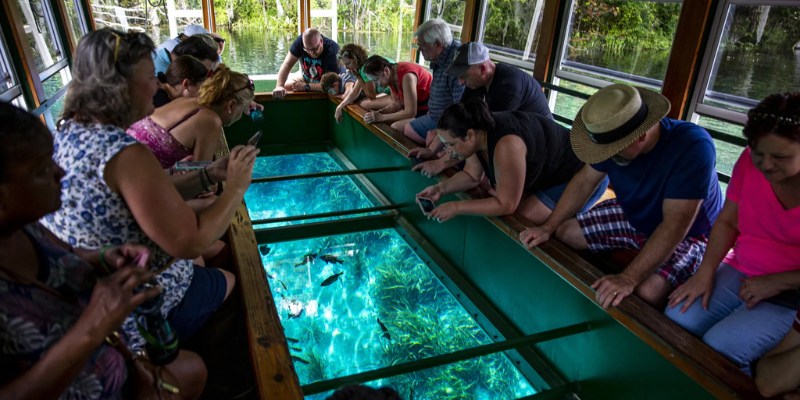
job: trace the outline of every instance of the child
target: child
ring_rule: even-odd
[[[342,73],[330,72],[323,74],[320,81],[323,91],[338,98],[342,98],[352,90],[356,82],[356,78],[348,71]]]

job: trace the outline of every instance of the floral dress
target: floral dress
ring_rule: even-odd
[[[18,283],[0,278],[0,385],[5,384],[31,368],[45,353],[49,348],[62,339],[79,318],[86,305],[95,281],[92,267],[77,256],[62,249],[46,237],[41,226],[33,224],[25,227],[25,232],[32,240],[39,258],[38,280],[57,293],[52,293],[36,285]],[[81,371],[62,394],[60,399],[121,399],[121,390],[127,375],[125,360],[119,352],[104,343],[97,348]]]
[[[62,240],[75,247],[93,250],[109,245],[119,245],[129,242],[140,243],[152,249],[150,267],[158,270],[172,258],[147,236],[138,224],[121,196],[110,189],[103,178],[106,164],[123,149],[138,142],[123,130],[112,125],[96,124],[81,124],[68,119],[54,136],[55,143],[54,160],[67,172],[61,182],[62,190],[62,207],[57,211],[41,219],[42,224]],[[162,312],[166,317],[182,300],[193,278],[193,265],[191,260],[178,260],[156,277],[163,290],[162,297],[163,301]],[[140,349],[144,343],[133,319],[129,317],[123,324],[123,329],[130,338],[129,345],[134,350]]]

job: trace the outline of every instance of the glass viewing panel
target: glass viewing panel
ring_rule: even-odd
[[[545,0],[489,0],[485,3],[485,18],[482,27],[480,41],[486,45],[497,59],[503,61],[505,57],[518,61],[533,62],[539,37],[542,10]]]
[[[252,220],[276,218],[361,209],[375,206],[349,175],[336,176],[257,183],[252,183],[244,197]],[[338,163],[327,153],[312,153],[298,155],[259,157],[254,172],[254,176],[280,176],[342,170]],[[255,225],[255,229],[268,228],[352,217],[352,215],[345,216]],[[380,212],[370,212],[357,215],[376,215]]]
[[[367,371],[491,343],[491,339],[428,268],[423,260],[394,229],[380,230],[262,245],[258,247],[301,385]],[[478,399],[517,398],[533,394],[534,390],[505,355],[497,354],[384,380],[418,399],[473,398]]]
[[[736,112],[744,113],[769,94],[795,90],[800,87],[800,69],[798,17],[800,6],[768,5],[729,5],[723,18],[724,24],[721,37],[714,56],[713,64],[702,102],[703,104]]]
[[[560,77],[579,80],[571,76],[584,77],[605,82],[611,82],[617,80],[659,88],[664,77],[681,8],[681,3],[675,2],[594,0],[585,2],[572,1],[572,10],[566,32],[566,40],[563,46],[561,64],[557,73]]]
[[[64,56],[61,50],[60,43],[55,31],[55,27],[53,23],[53,14],[48,1],[40,0],[16,0],[15,5],[22,19],[22,23],[25,33],[25,39],[30,47],[35,61],[35,69],[37,73],[41,73],[49,67],[63,59]]]

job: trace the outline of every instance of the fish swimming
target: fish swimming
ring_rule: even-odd
[[[292,361],[293,361],[308,365],[310,362],[298,356],[292,355],[291,357]]]
[[[321,259],[327,263],[337,264],[342,264],[345,262],[336,256],[331,254],[327,254],[320,257],[320,259]]]
[[[290,346],[289,348],[294,351],[301,352],[304,350],[302,348]]]
[[[379,318],[376,318],[378,324],[382,332],[382,337],[388,339],[386,340],[391,340],[391,336],[387,328],[384,323],[381,322]]]
[[[317,256],[317,254],[315,253],[307,253],[309,254],[305,254],[300,262],[294,265],[296,267],[304,265],[309,263],[313,263],[313,262]]]
[[[330,276],[323,281],[320,286],[326,286],[330,285],[339,279],[339,277],[345,272],[341,271],[343,272],[340,272]]]
[[[299,340],[291,337],[286,336],[288,337],[285,337],[287,342],[290,343],[299,343]]]
[[[271,248],[266,245],[264,245],[259,247],[259,251],[261,255],[265,256],[269,254],[271,250]]]

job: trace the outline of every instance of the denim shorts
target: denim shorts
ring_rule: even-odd
[[[429,131],[437,128],[437,123],[428,115],[423,115],[410,121],[411,126],[415,131],[422,139],[426,139]]]
[[[550,209],[553,210],[561,197],[568,183],[564,183],[559,185],[554,186],[534,192],[534,193],[541,202]],[[604,194],[608,186],[609,181],[606,176],[600,183],[589,199],[579,211],[580,212],[584,212],[590,209]]]
[[[168,319],[173,329],[181,340],[188,339],[201,329],[210,315],[224,302],[227,284],[225,277],[222,272],[215,268],[210,268],[194,265],[194,274],[191,282],[181,302],[172,310]]]

